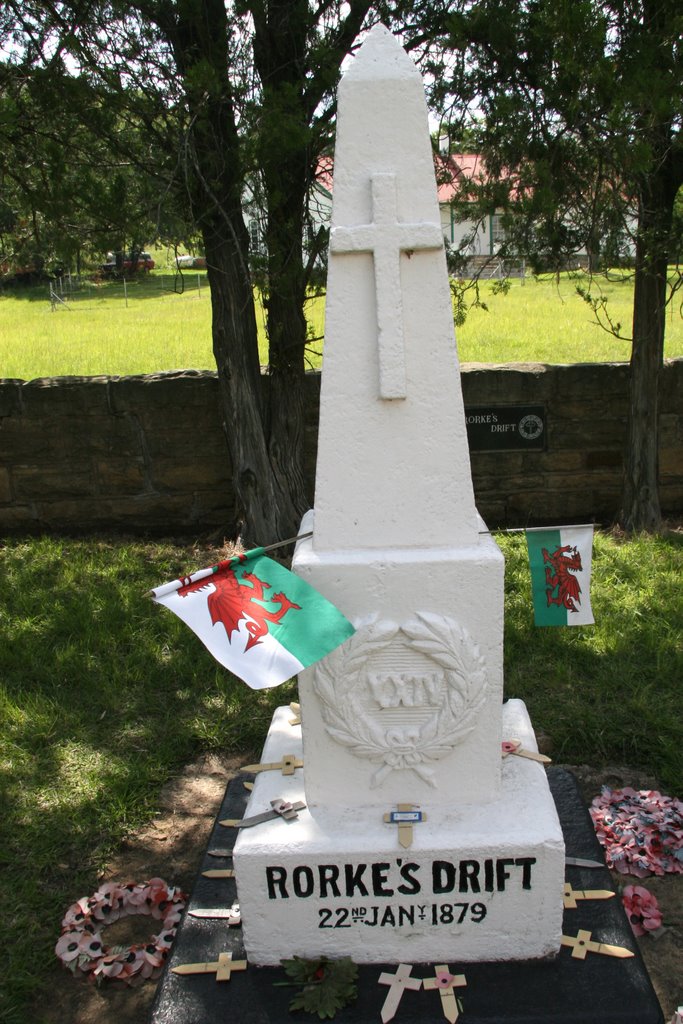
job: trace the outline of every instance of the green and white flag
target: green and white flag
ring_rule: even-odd
[[[258,548],[152,590],[151,595],[156,602],[169,608],[191,628],[218,661],[255,690],[279,685],[329,653],[356,631],[339,610],[305,581],[263,554],[264,548]]]
[[[530,564],[535,624],[541,626],[586,625],[594,622],[590,601],[590,585],[592,556],[593,526],[584,526],[525,531]]]

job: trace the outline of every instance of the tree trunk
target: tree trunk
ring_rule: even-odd
[[[233,471],[238,531],[246,545],[266,544],[295,535],[300,524],[301,512],[292,501],[290,479],[281,472],[273,456],[264,424],[272,420],[272,383],[260,371],[252,286],[246,269],[247,233],[240,211],[235,233],[241,240],[239,246],[227,244],[222,224],[214,234],[205,230],[204,238],[208,272],[211,289],[213,347],[220,381],[225,430]]]
[[[652,72],[651,88],[637,102],[636,135],[642,153],[646,154],[641,171],[635,178],[638,189],[639,214],[636,242],[636,269],[633,316],[633,334],[630,385],[630,412],[622,497],[621,523],[629,531],[658,531],[662,525],[658,488],[658,385],[664,350],[668,260],[675,199],[683,178],[683,162],[675,141],[680,128],[673,84],[676,80],[676,35],[670,24],[676,5],[655,0],[642,0],[642,23],[636,31],[642,42],[643,77]]]
[[[303,301],[294,296],[271,294],[267,302],[270,355],[269,374],[267,380],[268,408],[268,451],[273,471],[281,489],[287,493],[289,508],[288,513],[293,528],[289,534],[297,532],[303,514],[309,506],[304,475],[305,395],[304,343],[306,326],[303,314]]]
[[[253,292],[248,260],[249,241],[242,210],[245,185],[241,147],[229,75],[228,26],[224,0],[204,0],[200,5],[183,5],[180,16],[166,24],[183,80],[191,122],[186,149],[190,156],[188,180],[195,219],[202,232],[211,289],[213,349],[218,371],[226,437],[232,464],[236,507],[236,531],[247,545],[265,545],[295,533],[299,524],[299,510],[290,498],[291,482],[286,473],[272,466],[267,436],[269,398],[260,371]]]
[[[307,282],[302,249],[305,205],[312,176],[312,137],[305,93],[306,79],[302,72],[306,61],[310,14],[306,0],[273,0],[254,9],[254,57],[263,89],[261,123],[258,151],[267,204],[265,241],[267,249],[267,279],[264,296],[269,350],[266,431],[269,458],[280,489],[289,499],[282,511],[297,532],[301,516],[308,507],[304,476],[305,364],[306,322],[304,312]]]
[[[265,176],[270,200],[266,236],[268,251],[268,282],[265,300],[269,348],[267,444],[273,470],[282,490],[288,493],[296,532],[301,517],[308,507],[304,476],[305,376],[304,354],[307,328],[304,312],[306,296],[306,279],[302,252],[303,214],[306,197],[306,176],[303,158],[290,158],[288,166],[280,166],[279,185],[285,193],[276,201],[279,189],[270,180],[272,168],[267,168]]]
[[[661,526],[661,513],[658,488],[658,391],[660,371],[663,363],[667,282],[668,247],[672,220],[673,197],[666,174],[649,176],[642,193],[637,237],[633,319],[633,336],[631,362],[629,419],[625,457],[620,523],[629,532],[657,532]]]

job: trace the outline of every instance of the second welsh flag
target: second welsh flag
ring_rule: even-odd
[[[562,527],[554,529],[528,530],[526,536],[530,565],[535,622],[537,626],[585,625],[594,623],[590,600],[590,586],[592,555],[593,526],[583,527]]]
[[[251,551],[152,590],[151,595],[157,603],[165,605],[189,626],[218,661],[255,690],[278,685],[328,654],[355,632],[354,628],[338,609],[302,579],[263,554],[263,547]]]

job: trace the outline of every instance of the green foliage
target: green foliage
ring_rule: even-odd
[[[302,986],[301,992],[296,995],[290,1003],[290,1010],[295,1011],[300,1009],[312,1014],[317,1014],[320,1019],[333,1018],[337,1011],[357,998],[357,983],[358,968],[349,957],[333,961],[325,957],[312,960],[296,957],[281,962],[291,982]]]
[[[577,285],[576,292],[592,311],[594,316],[594,322],[609,329],[612,334],[617,338],[622,338],[622,325],[620,321],[615,321],[611,315],[611,308],[607,309],[609,300],[600,289],[597,294],[582,285]]]
[[[642,2],[629,5],[580,0],[572,4],[543,0],[532,3],[503,0],[460,0],[447,11],[424,6],[422,24],[412,30],[432,42],[426,64],[433,76],[432,101],[446,119],[456,117],[451,136],[458,139],[473,130],[489,174],[476,183],[464,183],[466,199],[484,209],[497,208],[506,211],[506,240],[501,255],[523,254],[536,272],[566,266],[582,248],[587,251],[595,269],[615,266],[620,259],[632,264],[637,240],[650,253],[664,253],[677,237],[669,233],[672,202],[683,183],[679,38],[683,27],[679,5],[670,0],[653,6]]]
[[[0,259],[9,271],[30,269],[39,274],[56,266],[78,269],[88,256],[138,243],[156,234],[156,209],[160,202],[151,190],[151,169],[144,164],[161,159],[137,122],[120,118],[116,104],[106,100],[93,89],[89,77],[70,74],[59,60],[28,70],[19,63],[15,49],[10,58],[0,65]]]
[[[496,253],[501,260],[523,255],[535,274],[575,266],[578,254],[587,255],[592,272],[619,265],[633,267],[636,279],[632,317],[630,407],[619,518],[626,530],[657,529],[661,521],[657,467],[657,367],[661,365],[667,321],[666,309],[683,280],[679,273],[672,289],[667,280],[667,266],[676,245],[675,200],[683,184],[683,95],[680,88],[683,17],[678,0],[633,0],[576,0],[572,4],[550,0],[458,0],[444,8],[426,3],[408,35],[430,42],[428,62],[436,105],[445,112],[455,107],[462,112],[455,129],[461,135],[463,121],[476,124],[481,142],[479,151],[485,171],[476,181],[465,181],[458,201],[480,211],[499,209],[506,234]],[[592,307],[607,329],[618,323],[600,302]]]

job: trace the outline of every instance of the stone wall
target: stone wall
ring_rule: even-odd
[[[0,381],[0,533],[52,530],[84,533],[112,529],[138,534],[195,534],[228,529],[233,515],[231,472],[220,410],[217,378],[214,372],[189,371],[134,377],[65,378]],[[490,526],[583,521],[611,522],[618,509],[627,406],[628,366],[624,364],[589,364],[558,366],[515,364],[496,366],[468,364],[462,372],[465,406],[542,405],[546,409],[546,451],[472,452],[472,467],[478,508]],[[683,359],[667,361],[662,377],[660,423],[660,498],[666,515],[683,513]],[[307,467],[312,500],[318,410],[319,374],[308,375]]]

